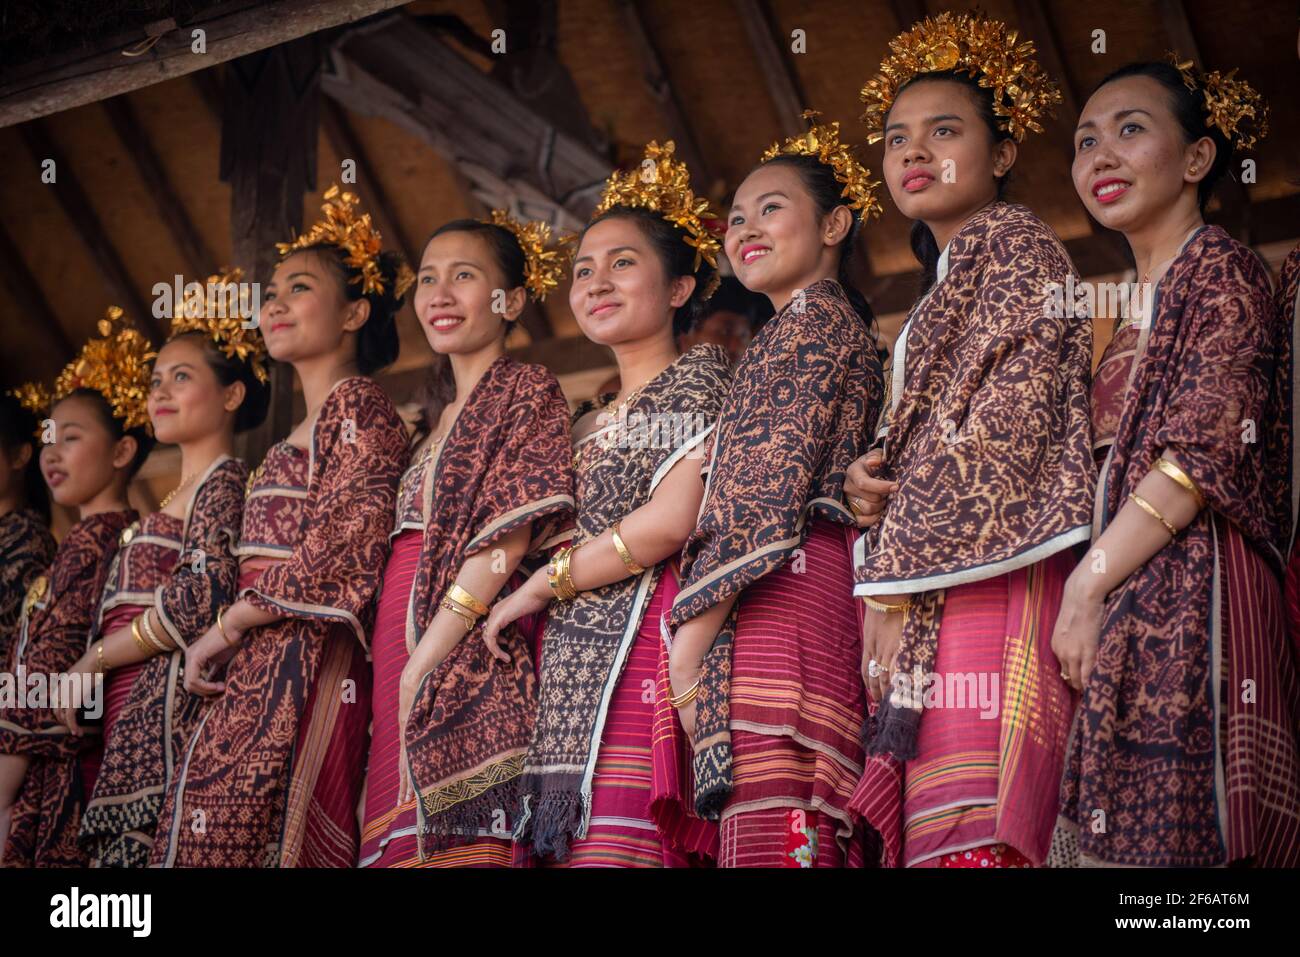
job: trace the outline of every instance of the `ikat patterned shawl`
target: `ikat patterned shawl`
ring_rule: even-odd
[[[909,695],[897,677],[933,672],[944,588],[994,577],[1031,564],[1088,539],[1096,471],[1090,445],[1089,390],[1092,344],[1091,321],[1087,316],[1068,317],[1052,295],[1075,272],[1065,250],[1052,231],[1024,207],[998,202],[975,214],[952,239],[940,265],[938,282],[913,310],[898,338],[889,370],[889,402],[876,438],[884,451],[883,476],[901,484],[890,497],[882,520],[857,541],[855,595],[912,593],[914,605],[905,622],[891,697],[877,711],[868,751],[905,760],[914,757],[921,712],[920,681]]]
[[[520,526],[533,525],[529,554],[537,552],[556,523],[570,524],[575,503],[567,404],[556,378],[542,366],[522,364],[504,355],[492,364],[474,388],[446,438],[426,465],[420,495],[425,534],[408,606],[407,645],[411,651],[438,610],[440,600],[466,559],[489,548]],[[405,732],[409,769],[417,791],[420,848],[489,826],[495,811],[513,812],[537,706],[535,667],[526,639],[513,627],[500,640],[512,659],[508,665],[492,657],[481,637],[482,619],[420,685]]]
[[[657,565],[640,574],[579,595],[571,601],[552,603],[544,634],[538,714],[521,784],[522,808],[516,827],[515,840],[530,842],[536,854],[565,858],[570,840],[585,837],[590,818],[593,776],[609,704],[663,566]],[[716,345],[698,345],[682,356],[644,387],[617,417],[583,438],[575,445],[582,461],[577,478],[577,511],[575,545],[597,537],[615,522],[646,503],[669,470],[687,454],[703,455],[730,383],[730,365],[726,352]]]
[[[706,497],[696,529],[684,548],[682,564],[683,587],[674,604],[669,623],[674,629],[782,566],[802,542],[808,519],[821,518],[849,526],[857,524],[841,498],[846,467],[866,451],[883,396],[882,372],[872,336],[835,281],[827,278],[808,287],[765,326],[740,360],[716,437]],[[716,819],[731,790],[730,675],[735,616],[734,607],[704,662],[698,699],[694,766],[696,811],[701,817]]]

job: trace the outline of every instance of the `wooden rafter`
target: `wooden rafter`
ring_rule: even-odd
[[[41,59],[9,69],[0,78],[0,127],[15,124],[161,82],[329,28],[368,17],[399,5],[406,0],[276,0],[265,3],[232,2],[203,11],[187,23],[163,22],[116,36],[89,51]],[[199,28],[205,31],[206,53],[194,53],[192,31]]]
[[[169,231],[193,276],[199,279],[208,275],[217,267],[216,257],[191,219],[179,199],[147,134],[141,126],[134,109],[125,95],[101,102],[117,135],[130,156],[154,203],[161,221]]]
[[[51,341],[59,359],[70,358],[76,350],[71,338],[59,322],[55,313],[44,296],[38,283],[27,267],[16,244],[0,219],[0,279],[7,288],[17,304],[24,324],[37,326]]]
[[[807,128],[800,116],[807,105],[792,65],[784,53],[783,43],[779,42],[773,18],[764,0],[734,0],[735,9],[741,20],[758,63],[759,71],[767,85],[783,135],[788,137],[800,135]]]
[[[105,284],[108,296],[157,341],[163,331],[146,302],[137,291],[118,252],[114,246],[66,157],[50,136],[42,120],[34,120],[20,126],[19,131],[34,159],[33,177],[38,183],[40,165],[45,159],[53,160],[56,180],[45,187],[53,190],[56,199],[89,253]]]
[[[696,192],[707,194],[712,181],[706,158],[701,152],[681,104],[673,88],[662,58],[645,22],[640,0],[616,0],[616,5],[622,10],[628,29],[628,36],[640,59],[645,86],[657,104],[670,137],[677,144],[677,154],[684,160],[691,171]]]

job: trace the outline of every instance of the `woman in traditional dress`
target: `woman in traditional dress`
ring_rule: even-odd
[[[683,554],[683,587],[672,608],[671,700],[695,746],[695,807],[699,814],[721,818],[720,867],[831,867],[863,865],[862,829],[846,809],[862,766],[861,727],[867,704],[859,676],[860,618],[852,599],[851,548],[855,522],[840,500],[845,468],[866,450],[867,432],[879,413],[883,384],[870,307],[848,278],[849,257],[864,217],[880,209],[868,171],[857,162],[833,122],[772,147],[738,188],[728,219],[725,250],[742,284],[768,297],[776,311],[742,357],[716,433],[705,503]]]
[[[49,529],[50,509],[39,462],[38,419],[13,393],[4,393],[0,398],[0,662],[7,662],[22,610],[23,601],[32,583],[47,571],[55,555],[56,542]]]
[[[105,656],[117,664],[107,679],[102,760],[81,825],[80,839],[94,866],[146,866],[166,787],[199,716],[201,700],[185,691],[180,671],[185,647],[209,629],[218,611],[233,602],[239,566],[232,550],[238,541],[248,469],[233,454],[235,434],[258,426],[267,412],[269,393],[261,338],[230,311],[219,308],[240,277],[237,271],[208,279],[212,296],[190,297],[172,321],[171,336],[152,363],[148,408],[156,439],[179,446],[182,482],[159,504],[159,509],[125,530],[99,607],[96,637],[102,637]],[[70,671],[91,673],[96,665],[88,653]],[[75,710],[65,710],[65,723],[75,731]]]
[[[43,474],[55,503],[77,510],[78,518],[61,543],[47,577],[38,577],[29,589],[5,672],[16,680],[0,699],[0,863],[5,866],[84,867],[88,858],[76,841],[87,793],[80,757],[99,746],[98,727],[69,729],[61,719],[66,694],[91,722],[103,715],[102,675],[118,664],[99,640],[91,646],[95,680],[74,684],[60,677],[86,652],[99,601],[121,533],[137,516],[127,502],[127,486],[152,447],[146,408],[149,343],[135,330],[119,322],[122,310],[113,307],[99,324],[99,338],[91,340],[57,378],[52,406],[42,387],[29,385],[21,389],[27,407],[49,416],[40,459]]]
[[[1052,645],[1082,697],[1062,792],[1062,820],[1056,847],[1063,862],[1156,867],[1240,864],[1293,867],[1300,863],[1300,682],[1286,636],[1281,580],[1294,524],[1291,322],[1278,309],[1259,259],[1219,227],[1205,225],[1203,212],[1214,185],[1233,162],[1233,151],[1251,147],[1267,114],[1259,97],[1246,83],[1175,62],[1130,64],[1104,79],[1082,110],[1075,136],[1074,181],[1077,193],[1097,222],[1126,235],[1143,285],[1155,284],[1149,306],[1121,324],[1103,356],[1093,393],[1093,429],[1101,464],[1092,550],[1070,576]]]
[[[249,481],[240,544],[239,598],[185,652],[185,689],[211,698],[170,783],[149,862],[163,866],[354,866],[359,846],[356,813],[364,772],[371,678],[365,643],[371,607],[385,561],[398,481],[407,463],[406,431],[393,405],[368,375],[393,361],[399,348],[394,316],[413,277],[398,255],[381,251],[381,237],[355,208],[355,195],[327,190],[322,220],[292,243],[279,244],[283,257],[262,297],[260,328],[271,358],[292,365],[302,384],[306,415],[285,440],[273,446]],[[215,680],[213,670],[225,664],[224,680]]]
[[[1070,548],[1087,541],[1094,483],[1087,404],[1091,351],[1091,321],[1058,303],[1074,274],[1070,258],[1053,232],[1027,209],[1000,200],[1022,136],[1060,96],[1032,58],[1033,49],[998,21],[946,14],[920,24],[891,42],[892,53],[863,91],[872,141],[884,138],[883,172],[893,201],[913,222],[913,247],[923,265],[927,288],[900,330],[887,372],[889,396],[872,453],[851,469],[846,498],[869,528],[855,549],[856,592],[866,602],[862,674],[876,706],[868,732],[869,759],[851,806],[881,835],[886,866],[996,867],[1041,865],[1047,855],[1074,700],[1049,645],[1064,582],[1075,560]],[[1007,70],[1018,78],[1019,96],[1002,93]]]
[[[426,245],[414,288],[415,313],[434,352],[447,358],[431,408],[425,409],[423,433],[399,491],[392,551],[383,579],[371,648],[375,662],[372,725],[360,866],[510,866],[512,851],[509,820],[536,709],[536,679],[532,650],[514,628],[501,636],[502,661],[496,660],[475,630],[480,618],[526,555],[537,551],[553,522],[569,520],[573,507],[567,404],[556,378],[542,366],[520,363],[505,354],[505,337],[523,310],[528,293],[539,301],[557,284],[562,271],[555,251],[546,249],[550,228],[543,222],[520,224],[498,210],[490,222],[463,218],[440,227]]]
[[[674,559],[693,527],[704,489],[701,473],[704,444],[713,428],[729,382],[728,355],[717,345],[699,345],[679,357],[673,333],[688,327],[694,308],[713,290],[718,244],[705,225],[707,201],[694,197],[685,165],[673,157],[673,144],[650,143],[641,166],[612,176],[576,250],[570,305],[585,336],[612,349],[619,364],[621,392],[596,407],[579,407],[573,424],[578,514],[571,544],[492,610],[483,638],[494,647],[504,625],[551,605],[542,643],[538,714],[525,762],[515,840],[545,863],[625,867],[688,866],[716,853],[716,828],[694,816],[656,813],[656,804],[679,791],[688,766],[684,737],[664,709],[656,707],[668,685],[659,622],[677,588]]]

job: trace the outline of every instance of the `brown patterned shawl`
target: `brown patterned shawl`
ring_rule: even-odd
[[[518,527],[533,524],[530,554],[537,551],[556,521],[571,521],[574,504],[567,403],[555,377],[542,366],[522,364],[504,355],[494,362],[476,385],[431,463],[420,493],[425,535],[408,605],[407,646],[411,652],[437,612],[439,601],[467,558],[489,548]],[[526,640],[512,627],[500,641],[512,660],[507,666],[492,656],[481,638],[481,621],[421,683],[405,731],[410,776],[418,793],[419,846],[422,858],[426,844],[445,845],[454,835],[472,835],[485,826],[496,809],[514,809],[537,704],[534,662]]]
[[[870,428],[879,414],[884,383],[874,341],[835,280],[827,279],[811,285],[766,324],[740,360],[716,437],[706,496],[697,527],[683,549],[681,589],[669,619],[674,629],[782,566],[802,541],[808,519],[821,518],[849,526],[857,524],[841,499],[846,468],[867,449]],[[716,820],[731,790],[730,674],[735,615],[734,607],[704,662],[698,699],[694,767],[696,813]]]
[[[35,579],[46,572],[54,558],[57,546],[54,537],[35,511],[28,509],[18,509],[0,517],[0,662],[6,662],[15,637],[27,591]]]
[[[642,573],[581,594],[571,601],[552,603],[544,634],[538,713],[524,768],[515,840],[530,841],[536,854],[564,859],[570,839],[585,837],[590,817],[593,777],[609,703],[661,572],[662,563]],[[659,482],[683,456],[701,453],[723,403],[730,380],[730,363],[724,350],[715,345],[696,345],[651,381],[625,409],[626,414],[583,438],[576,447],[586,454],[577,478],[576,544],[598,537],[612,524],[648,502]],[[665,416],[653,421],[640,416]]]
[[[284,442],[272,447],[250,481],[237,554],[255,564],[264,557],[272,560],[240,594],[256,606],[286,616],[249,632],[225,671],[226,692],[207,703],[164,801],[150,862],[155,866],[296,866],[327,860],[334,864],[357,857],[355,807],[323,809],[321,800],[354,806],[364,761],[363,733],[369,712],[368,672],[354,668],[364,643],[387,554],[398,483],[408,461],[407,431],[391,401],[373,380],[358,375],[339,381],[321,406],[306,453]],[[340,682],[357,681],[355,697],[340,694]],[[207,831],[197,835],[189,824],[201,814]],[[329,781],[333,794],[317,792],[320,782]]]
[[[233,553],[241,524],[248,469],[241,460],[222,455],[201,475],[183,519],[181,552],[169,577],[149,595],[132,597],[132,603],[153,607],[163,628],[178,648],[150,659],[139,673],[107,742],[94,793],[81,822],[80,840],[96,866],[146,867],[165,791],[185,745],[198,720],[203,699],[189,694],[182,685],[183,650],[212,626],[218,610],[233,603],[239,565]]]
[[[899,482],[881,521],[859,539],[855,551],[857,595],[912,593],[917,604],[905,622],[895,675],[933,672],[944,588],[989,578],[1029,565],[1088,539],[1096,469],[1092,455],[1088,395],[1092,351],[1090,319],[1052,316],[1050,289],[1075,273],[1068,255],[1052,231],[1024,207],[997,201],[965,222],[945,251],[937,283],[912,311],[897,341],[889,374],[890,401],[877,436],[884,449],[883,475]],[[921,701],[896,689],[876,715],[867,750],[905,760],[915,757]]]
[[[1205,495],[1208,507],[1107,598],[1097,662],[1084,693],[1074,732],[1074,754],[1063,784],[1063,817],[1078,828],[1079,850],[1086,859],[1134,866],[1206,866],[1224,863],[1222,757],[1219,747],[1222,559],[1214,528],[1215,513],[1235,525],[1264,560],[1281,575],[1292,526],[1291,323],[1272,300],[1267,276],[1256,257],[1219,227],[1205,226],[1188,241],[1157,287],[1153,317],[1097,493],[1099,531],[1104,529],[1165,448],[1171,450]],[[1106,809],[1109,819],[1099,834],[1092,826],[1094,809]]]
[[[75,841],[85,798],[78,757],[80,752],[99,743],[95,732],[73,738],[50,708],[0,707],[0,753],[26,755],[31,761],[13,811],[11,831],[2,866],[85,866],[87,860]],[[6,668],[11,676],[22,666],[27,674],[56,675],[67,671],[87,649],[98,602],[122,530],[138,517],[133,510],[95,514],[74,524],[59,547],[47,578],[37,578]]]

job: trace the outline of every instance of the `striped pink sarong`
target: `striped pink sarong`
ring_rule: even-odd
[[[918,736],[918,757],[902,766],[890,756],[871,757],[850,806],[882,835],[886,866],[937,866],[942,856],[995,844],[1007,844],[1038,866],[1045,860],[1056,818],[1059,786],[1075,698],[1060,676],[1060,668],[1050,646],[1065,581],[1076,562],[1069,550],[1007,575],[950,587],[945,596],[938,643],[933,698],[927,696]]]

